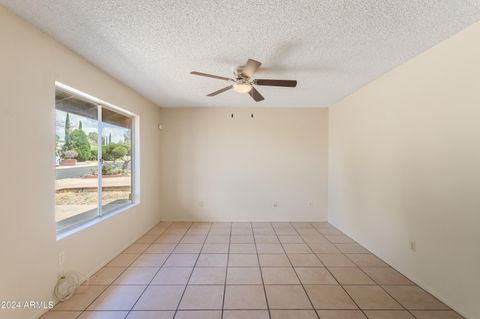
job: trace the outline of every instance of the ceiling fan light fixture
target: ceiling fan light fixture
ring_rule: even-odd
[[[233,88],[236,92],[243,93],[247,93],[251,91],[252,87],[253,86],[249,83],[243,82],[238,82],[233,84]]]
[[[227,81],[230,85],[206,95],[212,97],[232,89],[239,93],[248,93],[255,102],[259,102],[264,100],[264,98],[256,88],[256,86],[265,86],[288,87],[296,87],[298,81],[292,80],[262,79],[253,79],[252,77],[262,64],[262,63],[252,59],[248,59],[246,64],[241,66],[236,67],[233,71],[234,77],[230,78],[210,74],[196,71],[189,72],[192,73],[190,74]]]

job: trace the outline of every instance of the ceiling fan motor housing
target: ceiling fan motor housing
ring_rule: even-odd
[[[236,67],[233,71],[234,75],[237,80],[244,79],[249,79],[249,77],[244,74],[243,73],[244,70],[246,66],[244,65]]]

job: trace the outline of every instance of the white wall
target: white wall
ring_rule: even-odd
[[[159,168],[157,163],[159,156],[159,132],[157,128],[160,112],[154,105],[22,20],[0,6],[0,123],[1,151],[0,162],[2,181],[0,185],[1,206],[0,211],[0,300],[28,301],[33,300],[51,300],[53,287],[61,270],[73,270],[88,275],[97,269],[156,223],[159,219]],[[54,81],[59,81],[140,115],[141,129],[141,204],[90,228],[57,242],[55,232],[54,182],[55,178],[54,151],[55,124],[54,101]],[[0,318],[28,318],[34,316],[35,310],[20,310],[10,311],[0,310]],[[66,260],[63,268],[58,266],[58,251],[65,251]]]
[[[327,179],[328,109],[311,109],[271,109],[258,107],[249,109],[241,108],[200,108],[162,109],[161,157],[160,162],[162,169],[162,218],[172,220],[266,221],[321,221],[327,218]],[[234,118],[229,117],[233,112]],[[250,117],[253,112],[254,118]]]
[[[476,24],[385,75],[330,108],[329,155],[329,221],[361,243],[419,284],[469,318],[480,318],[480,137],[480,24]],[[410,240],[416,241],[416,253],[409,250]]]

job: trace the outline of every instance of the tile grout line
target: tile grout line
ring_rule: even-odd
[[[127,315],[128,316],[131,312],[135,306],[141,298],[147,289],[151,286],[151,282],[153,281],[155,277],[162,268],[165,263],[171,255],[180,242],[181,238],[177,243],[168,254],[168,256],[159,268],[148,284],[147,284],[145,288],[139,296],[128,312]],[[157,238],[149,247],[149,249],[151,245],[156,244],[156,242],[168,229],[175,223],[171,223]],[[181,237],[183,238],[185,234]],[[147,247],[146,251],[148,249]]]
[[[152,282],[156,276],[160,271],[168,259],[173,253],[173,252],[185,235],[188,230],[191,226],[191,223],[187,230],[182,237],[172,249],[168,256],[159,268],[148,284],[147,284],[145,288],[136,300],[128,312],[125,318],[128,317],[131,312],[134,308],[145,292],[151,285]],[[155,243],[171,226],[175,223],[171,223],[157,238],[149,247]]]
[[[359,270],[369,278],[379,287],[396,302],[403,308],[400,310],[405,310],[415,318],[418,318],[408,309],[398,300],[387,291],[385,290],[383,286],[367,274],[361,267],[357,265]],[[391,268],[389,267],[381,267],[384,268]],[[417,284],[413,285],[411,286],[417,286],[415,285]],[[391,269],[393,269],[392,267]],[[348,259],[348,256],[347,257]]]
[[[257,259],[260,275],[262,282],[262,287],[263,287],[266,304],[268,315],[270,319],[271,319],[271,310],[269,304],[264,281],[263,277],[262,268],[260,262],[257,245],[255,235],[254,230],[251,223],[250,224],[252,231],[253,240],[254,242]],[[272,227],[271,223],[269,223],[270,227]]]
[[[282,241],[278,238],[278,234],[275,228],[274,229],[275,235],[276,235],[285,254],[302,288],[309,301],[316,316],[320,319],[320,317],[310,297],[307,292],[305,287],[298,274],[292,262],[283,245]],[[299,234],[295,227],[288,223],[290,227],[292,227],[299,236]],[[302,237],[302,241],[304,241],[303,237],[300,236],[301,239]],[[318,259],[317,255],[315,257]]]
[[[409,309],[404,306],[401,302],[387,291],[383,286],[412,286],[417,287],[424,290],[414,282],[409,279],[414,285],[381,285],[366,273],[355,261],[350,258],[347,254],[340,251],[340,253],[353,263],[355,264],[357,268],[369,278],[375,282],[378,287],[379,287],[389,296],[403,308],[401,309],[396,309],[399,311],[406,311],[415,318],[417,318],[412,311],[414,311],[417,309]],[[377,258],[381,261],[387,265],[387,267],[369,267],[372,268],[383,268],[392,269],[398,272],[398,271],[392,267],[387,263],[364,247],[355,241],[352,242],[360,246],[368,252],[366,253],[348,253],[351,254],[360,254],[371,255]],[[329,242],[330,242],[338,248],[335,243],[332,242],[325,236]],[[434,309],[430,309],[430,311],[439,311]],[[430,294],[433,298],[437,299],[437,298]],[[403,277],[404,275],[399,272]],[[369,268],[368,266],[363,268]],[[443,302],[439,301],[440,302],[443,304]]]
[[[403,308],[401,309],[384,309],[390,311],[405,311],[411,315],[416,319],[418,317],[416,316],[393,296],[389,292],[385,290],[383,286],[378,283],[366,273],[363,270],[363,269],[350,258],[348,257],[347,253],[343,253],[339,248],[340,253],[346,257],[349,260],[355,264],[357,268],[369,278],[380,288],[389,296]],[[375,267],[378,268],[387,268],[394,269],[390,265],[371,252],[355,241],[352,242],[360,246],[368,252],[366,253],[355,253],[358,254],[365,254],[372,255],[379,259],[389,267]],[[326,239],[338,249],[337,245],[331,241],[328,237],[322,234]],[[354,302],[356,303],[351,296],[341,284],[342,287]],[[415,285],[409,285],[421,288],[412,281]],[[368,310],[378,310],[376,309],[365,309]],[[344,285],[347,286],[356,286],[354,285]],[[366,285],[356,285],[359,286],[368,286]],[[376,285],[367,285],[374,287]],[[327,271],[331,271],[326,267]],[[400,285],[393,285],[396,286],[402,286]],[[355,254],[354,252],[350,254]],[[364,311],[361,309],[362,313]],[[416,309],[411,309],[414,310]]]
[[[326,265],[325,267],[326,271],[328,272],[337,283],[339,287],[341,287],[343,291],[347,294],[352,301],[357,307],[357,308],[367,319],[368,317],[366,314],[360,307],[357,303],[352,297],[340,283],[337,279],[330,271]],[[324,235],[315,227],[314,227],[317,232],[321,235],[326,238],[328,242],[332,244],[325,235]],[[306,242],[305,243],[309,248],[313,253],[313,251],[310,245]],[[302,238],[303,240],[303,236],[301,236]],[[339,253],[343,254],[342,252]]]
[[[382,291],[383,291],[389,296],[403,308],[401,309],[390,309],[390,311],[394,310],[401,311],[406,311],[410,314],[415,318],[417,317],[410,311],[410,310],[405,307],[395,298],[389,293],[379,284],[377,284],[378,287],[382,289]],[[357,268],[361,269],[359,270],[363,272],[360,267]],[[366,309],[369,310],[375,310],[373,309]],[[372,287],[375,287],[373,284]],[[366,274],[369,278],[368,274]],[[377,282],[375,281],[374,281],[375,283]]]
[[[113,282],[117,279],[143,254],[140,253],[132,262],[128,264],[122,272],[113,280],[111,284],[107,285],[106,286],[105,290],[104,288],[101,293],[97,296],[81,311],[77,318],[83,315],[83,313],[87,312],[89,307],[105,292],[108,288],[112,286]],[[167,229],[173,224],[171,222],[156,238],[153,242],[149,244],[147,248],[143,251],[146,251],[166,230]],[[159,224],[157,224],[140,237],[141,238],[142,237],[156,227]],[[124,252],[128,247],[121,252],[121,253],[114,257],[115,258]],[[127,317],[131,310],[128,310],[126,315],[125,318]],[[146,286],[142,293],[143,295],[143,293],[148,286]],[[133,245],[135,242],[131,244]]]
[[[340,253],[345,256],[345,257],[356,265],[358,269],[374,282],[378,285],[377,286],[389,296],[403,308],[401,309],[396,309],[399,310],[405,310],[415,318],[417,317],[410,311],[405,307],[395,298],[389,293],[379,284],[372,278],[365,273],[358,264],[357,264],[338,248],[336,244],[332,242],[331,241],[327,236],[324,236],[326,239],[338,249],[339,249]],[[378,258],[383,262],[389,266],[384,268],[391,268],[390,266],[378,257],[370,252],[370,251],[355,241],[352,241],[367,251],[366,255],[367,254],[370,254]],[[342,285],[342,287],[354,302],[358,305],[354,299],[352,297]],[[330,271],[327,266],[326,268],[329,272],[330,274]],[[362,311],[366,316],[366,314],[362,309]],[[350,236],[344,235],[348,237]],[[333,224],[332,227],[334,227]],[[366,309],[369,310],[371,309]]]
[[[178,302],[177,307],[174,314],[173,318],[175,318],[176,317],[179,310],[180,305],[183,298],[188,287],[188,284],[192,276],[199,258],[211,229],[212,225],[212,223],[209,223],[209,227],[205,238],[199,251],[198,255],[192,268],[192,270],[186,284],[181,296]],[[195,223],[193,221],[185,234],[188,232]],[[185,237],[185,235],[184,235],[180,241]]]
[[[226,289],[228,272],[229,264],[230,251],[230,247],[232,232],[232,223],[230,223],[229,230],[229,240],[227,248],[227,259],[225,269],[225,270],[224,291],[222,300],[221,319],[225,318],[224,317],[224,309],[225,301]]]
[[[321,285],[324,286],[340,286],[358,308],[361,313],[366,316],[365,311],[375,310],[380,311],[404,311],[414,317],[412,318],[417,318],[413,312],[418,310],[429,311],[451,311],[456,312],[449,308],[447,309],[408,309],[386,290],[384,287],[397,286],[407,286],[416,287],[424,291],[422,287],[418,286],[415,282],[411,281],[414,284],[384,285],[380,284],[365,272],[363,268],[357,264],[345,254],[368,254],[380,259],[355,241],[351,244],[355,244],[366,250],[366,252],[354,253],[343,252],[336,244],[319,230],[320,226],[316,226],[313,222],[301,223],[313,228],[314,235],[318,234],[325,238],[328,243],[334,245],[339,252],[337,254],[344,256],[355,264],[355,268],[360,270],[366,277],[371,279],[376,284],[374,285],[356,284],[342,285],[332,273],[329,268],[329,267],[320,262],[337,283],[337,285]],[[159,266],[132,266],[140,257],[149,254],[161,254],[159,253],[147,253],[146,251],[159,242],[156,242],[171,229],[175,229],[175,226],[183,223],[160,222],[146,232],[138,239],[129,246],[129,247],[135,244],[147,244],[145,248],[117,275],[113,278],[111,283],[106,285],[87,285],[90,286],[104,286],[105,288],[85,307],[81,310],[60,310],[58,311],[73,312],[78,312],[77,318],[91,311],[95,312],[103,310],[87,310],[100,296],[104,294],[106,290],[113,286],[145,286],[142,284],[114,284],[125,272],[132,268],[151,268]],[[361,309],[357,303],[348,292],[345,288],[349,286],[363,286],[380,287],[384,293],[390,297],[402,307],[399,309]],[[183,230],[183,235],[179,238],[174,246],[169,253],[164,255],[168,255],[161,264],[149,282],[145,287],[130,309],[131,310],[105,310],[103,311],[126,312],[124,319],[129,316],[138,302],[142,297],[147,289],[152,286],[152,282],[162,268],[166,268],[165,264],[172,254],[183,254],[181,253],[174,253],[175,249],[181,244],[184,239],[193,228],[195,224],[200,224],[195,222],[184,222],[190,226],[186,227],[178,227]],[[276,224],[270,222],[268,230],[272,229],[273,233],[276,238],[295,273],[317,317],[320,316],[311,299],[293,264],[291,259],[284,246],[290,243],[288,242],[282,242],[279,237],[277,230],[272,224]],[[179,310],[180,304],[189,285],[190,281],[197,266],[200,256],[207,241],[207,239],[212,230],[214,222],[208,222],[209,226],[199,252],[196,259],[177,305],[176,310],[168,310],[173,312],[174,317],[176,317]],[[266,287],[263,276],[262,267],[260,263],[259,255],[253,222],[249,222],[249,227],[240,227],[246,229],[250,229],[255,247],[257,261],[259,265],[261,278],[269,316],[271,319],[271,310],[269,306],[266,290]],[[315,258],[320,259],[317,253],[314,253],[309,242],[306,241],[304,237],[308,235],[308,233],[304,233],[300,224],[298,227],[291,222],[287,222],[285,223],[277,223],[279,224],[277,228],[281,228],[282,224],[288,225],[288,227],[293,229],[296,234],[300,237],[303,242],[311,251],[310,253],[303,253],[303,255],[308,255],[313,254]],[[230,255],[231,251],[230,246],[232,242],[233,227],[233,223],[230,223],[229,241],[227,251],[227,264],[225,268],[225,276],[221,314],[221,318],[223,319],[224,315],[224,308]],[[154,230],[160,232],[157,234],[151,234],[154,239],[149,242],[145,242],[137,243],[141,238],[147,235]],[[220,309],[185,309],[181,311],[198,311],[202,310],[209,311],[217,311]],[[115,258],[120,255],[136,254],[138,253],[125,253],[123,252],[129,248],[127,248],[114,257]],[[363,267],[366,268],[379,268],[394,269],[388,264],[384,262],[388,267]],[[115,266],[108,266],[108,263],[98,271],[107,267],[115,268]],[[248,310],[252,311],[256,309],[228,309],[231,310]],[[277,309],[280,310],[306,310],[304,309]],[[220,286],[217,284],[206,284],[206,286]],[[322,310],[340,310],[333,308],[331,309],[319,309]],[[330,227],[336,228],[328,223],[324,223]],[[156,311],[152,309],[146,309],[146,311]],[[190,266],[183,266],[185,268],[190,268]],[[182,266],[170,266],[173,267],[182,267]],[[291,244],[301,244],[295,242]],[[276,284],[280,286],[285,284]],[[163,224],[160,228],[159,224]],[[190,253],[182,253],[186,255]],[[161,284],[157,286],[165,286]],[[298,284],[290,284],[294,286]],[[176,286],[184,286],[182,285],[174,285]],[[432,298],[436,298],[432,294]],[[284,235],[290,235],[290,233],[286,234]],[[293,252],[290,254],[297,254]],[[280,266],[276,268],[281,268]],[[430,295],[427,291],[426,293]],[[120,267],[124,266],[116,266]]]

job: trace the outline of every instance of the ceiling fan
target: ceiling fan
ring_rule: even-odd
[[[247,93],[257,102],[264,100],[264,97],[258,92],[254,86],[267,86],[290,87],[296,87],[298,81],[292,80],[259,79],[253,79],[251,78],[261,65],[261,62],[252,59],[248,59],[247,63],[234,69],[234,79],[195,71],[192,71],[191,74],[201,76],[213,78],[230,82],[233,82],[233,84],[209,94],[206,96],[215,96],[228,90],[233,89],[237,92],[242,93]]]

